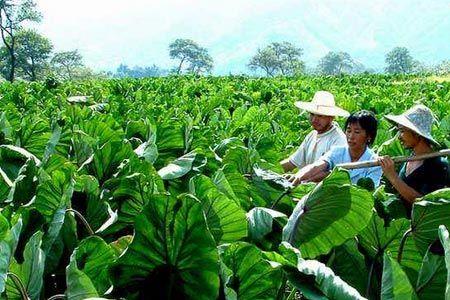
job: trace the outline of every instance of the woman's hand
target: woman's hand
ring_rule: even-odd
[[[397,173],[396,173],[394,161],[388,156],[385,156],[378,158],[378,160],[385,176],[389,181],[393,181],[394,179],[398,177]]]

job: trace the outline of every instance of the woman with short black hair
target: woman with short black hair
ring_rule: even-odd
[[[301,169],[294,175],[288,176],[288,180],[295,185],[305,182],[316,182],[320,181],[328,175],[331,170],[338,164],[353,162],[375,160],[379,157],[368,147],[373,144],[377,133],[378,122],[375,116],[371,111],[363,110],[351,114],[346,121],[345,126],[345,133],[347,141],[347,145],[333,148],[325,154],[316,162]],[[379,186],[382,173],[381,167],[371,167],[362,169],[354,169],[349,171],[352,183],[356,184],[360,179],[369,178],[373,181],[374,186]]]

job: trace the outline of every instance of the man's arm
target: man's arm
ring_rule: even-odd
[[[282,167],[285,173],[291,171],[295,169],[297,167],[289,160],[291,159],[287,158],[280,162],[280,164]]]
[[[314,132],[312,130],[305,138],[302,142],[298,149],[291,155],[287,158],[280,162],[280,164],[285,172],[293,171],[296,167],[301,168],[306,165],[305,159],[306,153],[306,146],[311,138]]]

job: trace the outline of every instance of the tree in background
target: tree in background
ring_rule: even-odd
[[[56,74],[61,78],[65,80],[71,80],[76,78],[75,74],[83,68],[82,55],[76,50],[72,51],[66,51],[55,53],[51,61],[53,67]]]
[[[318,66],[318,71],[323,74],[328,75],[337,75],[345,73],[351,73],[355,71],[355,63],[351,57],[347,52],[335,52],[329,51],[325,56],[320,59]]]
[[[262,49],[258,49],[256,54],[251,59],[248,66],[251,70],[263,69],[267,76],[277,76],[275,75],[291,76],[299,74],[304,71],[304,62],[300,59],[303,53],[302,49],[295,46],[289,42],[284,42],[280,43],[274,42]]]
[[[22,30],[16,34],[16,67],[19,75],[26,79],[33,81],[36,81],[48,68],[48,61],[53,47],[49,39],[41,35],[34,30]],[[2,58],[4,51],[5,47],[1,50]]]
[[[450,74],[450,60],[445,60],[441,62],[434,67],[434,73],[438,75],[446,75]]]
[[[9,56],[7,65],[9,65],[9,69],[5,77],[10,81],[14,81],[15,75],[15,70],[17,61],[16,50],[16,36],[22,27],[22,23],[27,21],[34,22],[39,22],[43,16],[36,10],[36,5],[33,0],[24,0],[20,1],[16,0],[0,0],[0,33],[8,55]]]
[[[169,52],[170,58],[180,60],[178,66],[175,70],[176,74],[182,74],[183,67],[188,73],[192,73],[199,74],[212,71],[213,65],[213,60],[208,53],[207,49],[200,46],[192,40],[188,39],[177,39],[169,45]]]
[[[403,47],[396,47],[386,54],[385,59],[386,65],[386,69],[385,69],[387,73],[396,74],[405,74],[413,72],[416,64],[415,63],[407,48]]]
[[[167,71],[160,68],[154,64],[152,66],[148,67],[135,66],[131,69],[128,65],[122,64],[117,68],[115,75],[114,73],[113,75],[114,77],[123,78],[129,77],[130,78],[134,78],[155,77],[162,76],[167,74]]]

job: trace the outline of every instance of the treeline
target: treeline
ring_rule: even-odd
[[[4,0],[0,2],[0,32],[3,44],[0,49],[0,73],[3,78],[9,81],[20,79],[34,81],[53,77],[60,80],[70,80],[101,76],[84,65],[81,54],[76,49],[67,51],[55,52],[53,45],[50,40],[33,29],[25,28],[25,24],[39,23],[42,19],[42,15],[36,8],[36,4],[34,0]]]
[[[262,48],[259,48],[256,53],[251,58],[247,65],[250,70],[266,76],[291,76],[303,74],[337,75],[342,74],[374,73],[378,73],[379,71],[366,67],[361,63],[356,60],[347,52],[339,52],[331,51],[321,58],[315,68],[306,69],[305,62],[301,59],[304,53],[303,49],[287,41],[282,42],[273,42]],[[179,60],[179,67],[175,67],[170,71],[173,73],[206,73],[211,72],[213,65],[213,60],[206,49],[189,39],[178,39],[169,45],[169,54],[171,58]],[[445,60],[434,66],[428,66],[414,59],[407,48],[403,47],[395,47],[385,55],[385,67],[383,72],[391,74],[402,74],[425,73],[436,74],[441,75],[450,73],[450,60]],[[182,68],[183,64],[187,67]]]
[[[0,2],[0,31],[3,45],[0,49],[0,76],[9,81],[13,81],[18,78],[33,81],[49,78],[60,80],[72,80],[96,77],[115,77],[119,78],[130,77],[135,78],[165,76],[172,74],[210,74],[214,66],[214,61],[208,50],[190,39],[177,39],[168,46],[169,57],[175,61],[175,65],[169,69],[162,68],[154,64],[150,66],[137,66],[131,67],[123,63],[113,72],[103,73],[95,72],[84,65],[82,56],[76,49],[67,51],[55,52],[53,45],[49,39],[32,29],[24,28],[24,24],[37,23],[42,20],[42,15],[37,10],[34,0],[5,0]],[[330,75],[368,73],[376,73],[380,71],[368,68],[353,58],[346,52],[330,52],[320,59],[316,67],[312,68],[307,68],[303,59],[304,49],[286,41],[271,43],[257,50],[247,64],[248,69],[256,75],[271,76],[293,76],[301,74],[319,74]],[[450,73],[450,60],[446,60],[435,66],[426,66],[413,58],[408,49],[404,47],[396,47],[385,55],[385,65],[384,72],[394,74],[428,73],[441,75]]]

